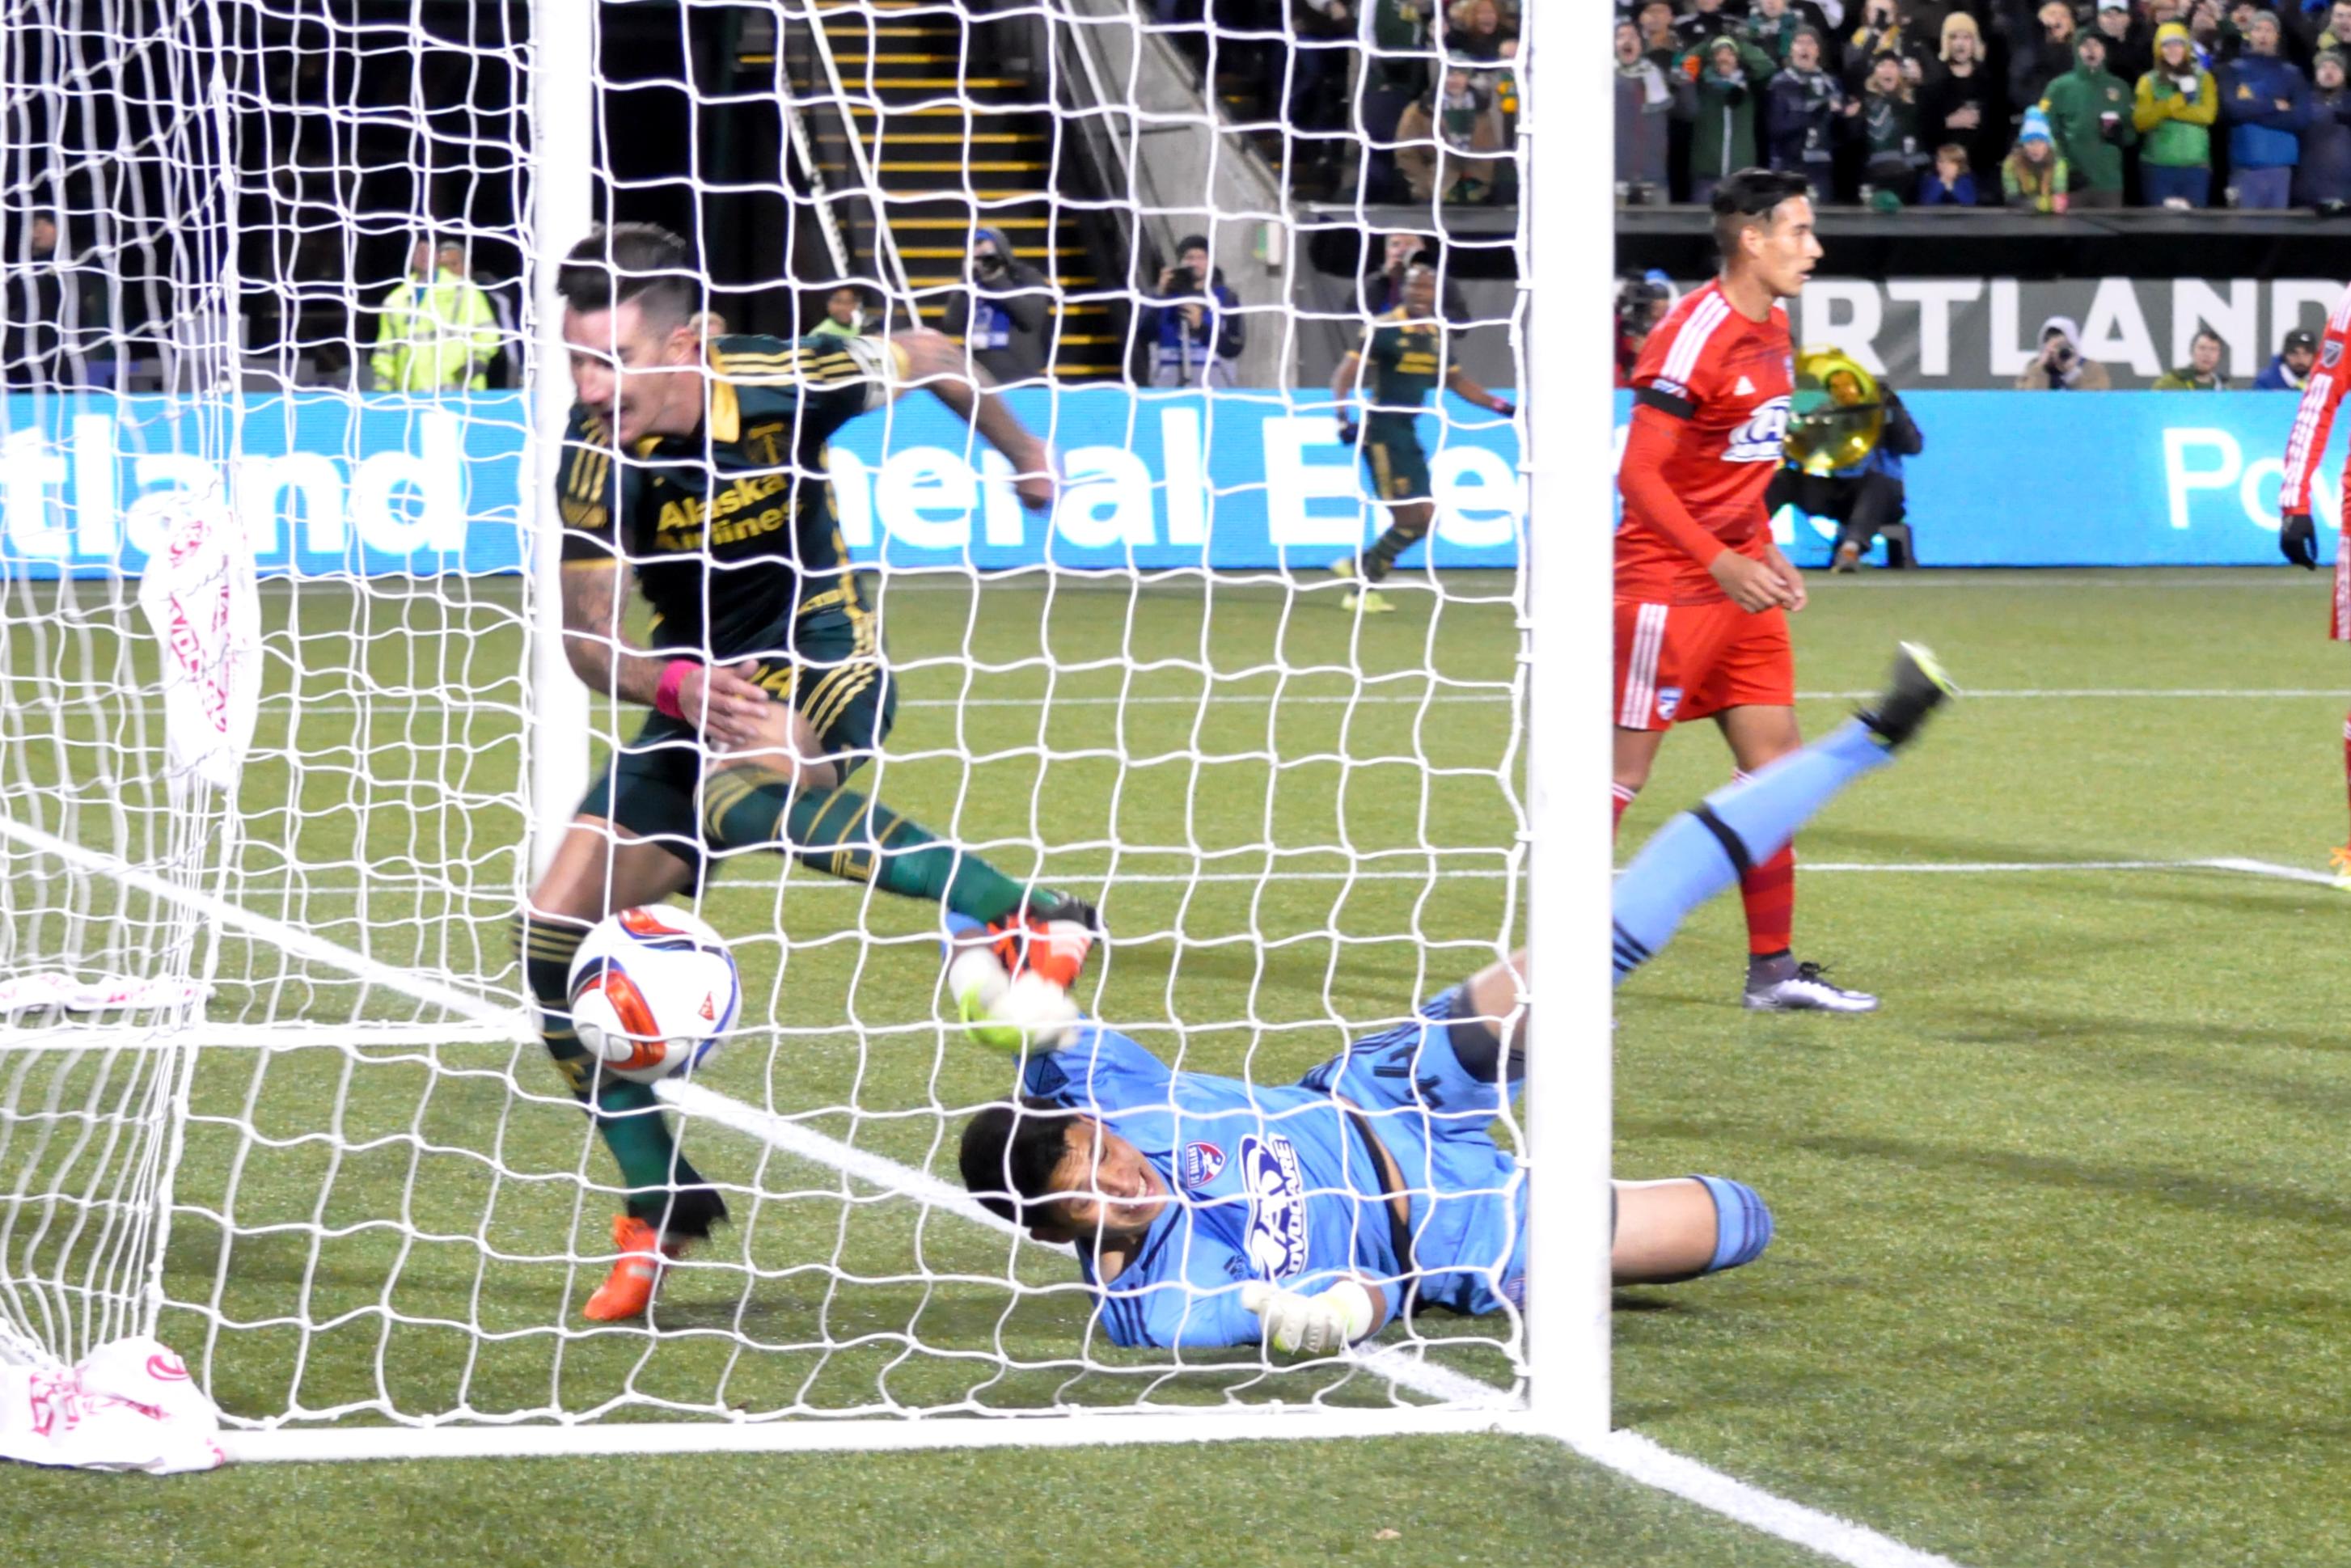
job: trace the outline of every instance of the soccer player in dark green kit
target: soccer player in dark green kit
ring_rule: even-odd
[[[1389,508],[1393,523],[1369,549],[1332,567],[1333,573],[1357,584],[1343,600],[1343,608],[1367,613],[1387,612],[1395,607],[1375,590],[1402,552],[1428,534],[1436,517],[1427,463],[1415,423],[1439,381],[1468,402],[1509,418],[1515,407],[1488,392],[1457,362],[1446,369],[1446,326],[1437,317],[1436,271],[1417,263],[1404,275],[1399,308],[1375,319],[1364,350],[1349,353],[1333,374],[1332,394],[1343,411],[1354,402],[1369,366],[1372,399],[1359,426],[1343,417],[1338,435],[1343,444],[1360,444],[1378,497]]]
[[[655,903],[698,885],[712,853],[767,848],[824,873],[929,899],[986,925],[1002,952],[1062,986],[1073,981],[1099,924],[1091,907],[1064,894],[1028,887],[842,784],[888,735],[896,702],[873,609],[849,562],[826,476],[826,441],[841,424],[916,386],[927,387],[1011,462],[1022,502],[1041,509],[1054,495],[1049,452],[966,367],[963,351],[937,332],[910,330],[872,339],[705,337],[701,287],[680,238],[651,225],[601,228],[571,251],[558,275],[578,400],[567,434],[557,497],[563,528],[562,608],[568,661],[590,688],[654,710],[587,795],[518,924],[517,943],[548,1048],[620,1166],[628,1207],[614,1226],[619,1261],[583,1310],[591,1321],[635,1319],[649,1306],[662,1266],[726,1218],[723,1200],[682,1155],[650,1086],[601,1073],[570,1026],[568,968],[587,929],[612,911]],[[623,632],[622,605],[631,573],[654,613],[643,643]]]

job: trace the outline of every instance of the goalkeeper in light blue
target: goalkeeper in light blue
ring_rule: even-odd
[[[1524,1172],[1489,1131],[1519,1090],[1529,1031],[1520,954],[1423,1003],[1411,1021],[1360,1040],[1289,1087],[1172,1070],[1134,1040],[1078,1015],[1065,995],[1029,977],[1008,979],[977,945],[953,949],[948,983],[974,1038],[1023,1051],[1021,1102],[987,1108],[966,1127],[959,1154],[964,1184],[983,1205],[1042,1241],[1072,1246],[1109,1338],[1120,1346],[1207,1347],[1265,1344],[1285,1354],[1328,1354],[1427,1307],[1476,1316],[1523,1300],[1526,1229]],[[1687,913],[1774,851],[1846,785],[1888,762],[1952,689],[1926,651],[1905,643],[1885,695],[1835,733],[1716,794],[1661,829],[1617,881],[1614,905],[1618,982],[1661,948]],[[1751,1187],[1720,1176],[1615,1183],[1612,1270],[1618,1283],[1666,1283],[1732,1269],[1759,1257],[1772,1236],[1771,1214]]]

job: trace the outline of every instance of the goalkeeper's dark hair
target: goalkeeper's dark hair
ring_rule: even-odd
[[[1750,167],[1735,172],[1717,183],[1711,201],[1714,237],[1719,253],[1726,261],[1738,254],[1740,235],[1749,227],[1769,225],[1771,214],[1791,198],[1811,196],[1811,185],[1802,172]]]
[[[1006,1220],[1027,1228],[1045,1218],[1042,1200],[1067,1196],[1053,1192],[1052,1177],[1068,1152],[1067,1130],[1079,1114],[1040,1097],[1022,1096],[1017,1104],[995,1104],[983,1109],[966,1125],[959,1148],[959,1169],[965,1186],[987,1210]]]
[[[681,325],[703,308],[702,280],[691,263],[685,241],[667,229],[646,222],[599,225],[571,249],[558,272],[557,291],[572,308],[584,313],[601,311],[631,300],[655,321]]]

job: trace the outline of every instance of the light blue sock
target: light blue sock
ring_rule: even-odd
[[[1696,1176],[1714,1199],[1718,1213],[1718,1239],[1713,1256],[1703,1273],[1719,1272],[1751,1261],[1762,1253],[1773,1236],[1773,1220],[1767,1205],[1754,1189],[1735,1180],[1709,1176]]]
[[[1891,761],[1894,754],[1858,720],[1712,794],[1698,810],[1677,815],[1654,835],[1616,881],[1614,896],[1615,977],[1617,984],[1660,951],[1690,911],[1735,883],[1746,868],[1768,859],[1792,837],[1797,829],[1854,779]]]

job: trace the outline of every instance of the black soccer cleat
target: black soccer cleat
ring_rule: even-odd
[[[1931,652],[1918,643],[1899,643],[1886,690],[1871,705],[1857,711],[1855,716],[1891,749],[1907,744],[1938,706],[1959,694]]]

